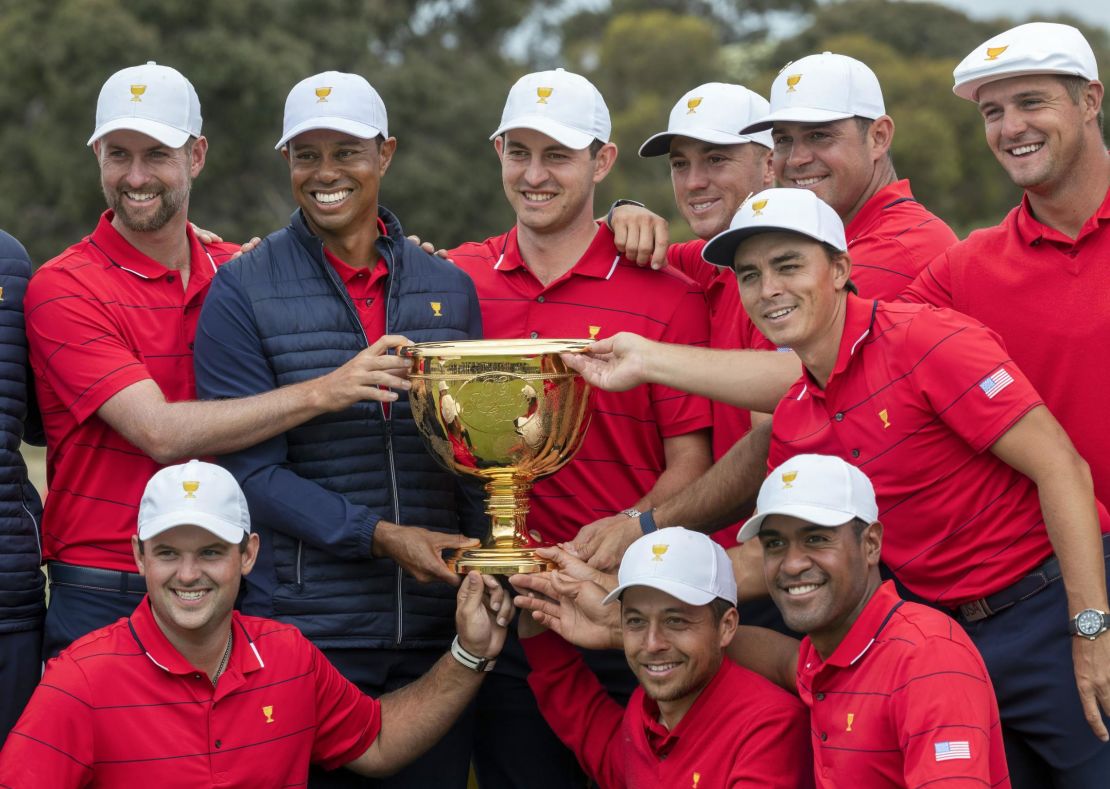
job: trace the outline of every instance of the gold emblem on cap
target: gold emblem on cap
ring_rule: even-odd
[[[762,199],[757,201],[753,201],[751,205],[753,210],[753,216],[761,216],[763,210],[768,204],[768,199]]]
[[[687,100],[687,106],[688,110],[687,114],[695,114],[697,108],[702,102],[702,97],[697,97]]]
[[[995,60],[1008,49],[1008,44],[1000,47],[987,47],[986,51],[987,55],[986,61],[993,61]]]
[[[144,84],[132,84],[130,87],[130,92],[132,95],[131,102],[140,102],[142,101],[140,97],[145,93],[147,86]]]
[[[271,724],[275,722],[272,716],[273,712],[273,705],[267,705],[262,707],[262,711],[266,718],[266,723]]]
[[[434,301],[429,303],[433,311],[433,317],[442,317],[442,311],[441,313],[442,306],[441,302]]]
[[[793,483],[796,479],[798,475],[798,471],[784,471],[781,476],[783,483],[783,489],[793,488]]]
[[[600,325],[588,325],[589,337],[591,339],[596,339],[601,329]]]
[[[663,561],[662,557],[669,550],[669,544],[654,544],[652,547],[652,552],[654,556],[652,561],[661,562]]]
[[[786,82],[788,87],[786,92],[796,92],[796,87],[800,81],[803,75],[801,74],[794,74],[787,77]]]
[[[332,91],[332,87],[319,87],[315,89],[315,94],[317,97],[317,103],[327,102],[327,98]]]
[[[546,104],[548,98],[553,94],[553,87],[537,87],[536,91],[537,93],[538,99],[536,103],[541,104]]]
[[[189,499],[196,499],[196,492],[199,488],[199,481],[193,480],[187,480],[182,482],[182,487],[186,494],[184,498]]]

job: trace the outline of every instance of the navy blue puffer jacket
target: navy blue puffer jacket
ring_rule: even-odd
[[[23,297],[31,271],[31,262],[22,245],[7,233],[0,231],[0,634],[40,628],[44,611],[44,578],[40,570],[41,556],[39,529],[41,503],[38,494],[28,480],[26,467],[19,451],[29,407],[29,396],[33,390],[27,364],[27,343],[24,328]]]
[[[380,518],[405,525],[480,535],[486,521],[473,498],[426,451],[412,419],[408,399],[402,394],[387,418],[379,404],[365,401],[343,412],[323,415],[255,447],[220,459],[242,484],[263,547],[242,604],[244,612],[295,624],[320,647],[443,647],[453,635],[454,589],[445,583],[421,584],[403,573],[391,559],[371,558],[372,533]],[[242,397],[317,377],[344,364],[369,344],[349,295],[298,210],[288,227],[269,236],[254,251],[220,268],[201,314],[195,350],[198,395],[204,399]],[[481,334],[480,310],[473,285],[466,273],[406,242],[398,220],[384,208],[378,210],[388,232],[378,240],[378,250],[388,264],[386,332],[405,335],[414,342],[476,338]]]

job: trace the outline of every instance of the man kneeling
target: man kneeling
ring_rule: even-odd
[[[473,697],[503,644],[513,606],[496,581],[471,572],[459,589],[456,615],[458,635],[452,647],[420,680],[375,701],[346,680],[295,627],[232,611],[242,576],[250,572],[258,555],[259,537],[251,532],[246,500],[234,479],[224,468],[196,461],[159,470],[146,485],[132,542],[135,561],[149,592],[131,616],[81,638],[48,664],[42,681],[0,754],[0,785],[12,787],[157,786],[165,788],[302,786],[311,761],[332,769],[343,765],[363,775],[385,775],[398,769],[435,744]]]
[[[573,647],[526,615],[519,618],[519,631],[531,671],[528,679],[545,719],[562,741],[573,750],[586,772],[604,789],[657,786],[708,789],[741,785],[789,789],[812,786],[813,776],[807,713],[797,698],[732,661],[723,654],[737,632],[736,585],[727,553],[707,536],[677,527],[642,537],[630,546],[619,567],[618,585],[604,600],[621,604],[620,628],[626,658],[639,683],[626,710],[612,700]]]

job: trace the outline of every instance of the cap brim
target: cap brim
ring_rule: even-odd
[[[492,140],[508,131],[516,129],[529,129],[542,133],[555,140],[562,145],[573,150],[582,150],[588,147],[595,139],[592,135],[570,127],[546,116],[530,115],[516,118],[498,128],[488,139]]]
[[[855,513],[798,503],[773,508],[755,515],[748,519],[742,526],[737,535],[737,542],[747,542],[758,534],[765,518],[774,515],[785,515],[795,517],[801,520],[821,526],[833,528],[847,523],[857,516]]]
[[[701,589],[696,588],[669,579],[652,576],[646,576],[632,579],[618,586],[603,599],[603,604],[609,604],[619,599],[622,593],[627,589],[631,587],[641,586],[656,589],[672,596],[687,604],[696,606],[705,605],[716,599],[716,595]]]
[[[305,132],[317,130],[330,130],[350,134],[360,139],[373,139],[381,135],[386,135],[384,131],[373,126],[346,118],[338,117],[316,117],[303,122],[286,131],[275,146],[275,150],[279,150],[295,137]]]
[[[826,123],[853,117],[852,113],[801,107],[789,107],[773,112],[740,130],[742,134],[750,134],[771,129],[776,122],[816,123]]]
[[[723,145],[734,145],[750,143],[762,144],[769,147],[766,142],[751,136],[718,131],[717,130],[692,128],[684,129],[670,130],[656,134],[646,140],[641,146],[638,153],[640,157],[647,158],[669,154],[669,148],[671,141],[676,137],[686,137],[708,143]]]
[[[954,85],[952,90],[956,96],[974,102],[978,102],[978,92],[981,87],[989,83],[1013,77],[1044,75],[1079,76],[1085,79],[1093,79],[1073,69],[1030,68],[1032,69],[1019,69],[1014,71],[989,73],[963,81]]]
[[[184,509],[163,514],[140,525],[138,535],[140,540],[148,540],[170,529],[185,525],[194,525],[206,530],[225,542],[238,545],[247,532],[237,523],[233,523],[196,510]]]
[[[701,251],[703,259],[716,265],[731,269],[734,264],[736,249],[742,241],[752,236],[768,232],[787,232],[810,238],[820,243],[825,243],[823,240],[802,232],[796,228],[769,224],[761,224],[747,227],[731,229],[722,232],[710,240]]]
[[[130,116],[115,119],[104,124],[97,128],[87,142],[88,147],[109,133],[120,130],[128,130],[142,133],[171,148],[181,148],[192,135],[188,132],[151,119]]]

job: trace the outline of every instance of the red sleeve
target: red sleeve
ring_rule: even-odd
[[[313,672],[315,679],[317,728],[310,761],[329,769],[335,769],[357,759],[369,748],[381,730],[380,703],[362,692],[339,673],[320,651],[305,640],[305,645],[313,651]]]
[[[929,639],[927,648],[919,648],[906,652],[904,683],[891,697],[891,710],[895,729],[901,732],[906,786],[950,786],[963,781],[969,786],[992,786],[991,761],[997,762],[1002,754],[992,753],[992,744],[998,749],[1002,738],[994,736],[1000,724],[992,685],[982,664],[969,646],[939,637]]]
[[[789,702],[750,711],[746,729],[727,736],[737,736],[739,740],[738,754],[743,754],[731,765],[727,787],[741,789],[809,789],[814,786],[814,767],[808,710],[794,697]]]
[[[705,260],[702,256],[702,252],[706,244],[704,240],[696,239],[690,241],[672,244],[668,247],[666,258],[668,264],[678,270],[697,283],[703,290],[707,290],[720,272],[720,267]]]
[[[66,653],[48,663],[42,680],[20,718],[9,735],[0,754],[0,786],[16,789],[72,789],[89,785],[94,777],[92,766],[95,761],[95,727],[92,717],[86,678]]]
[[[544,719],[563,743],[573,751],[586,773],[605,789],[625,786],[624,753],[625,743],[620,734],[624,712],[620,705],[610,698],[596,676],[589,670],[581,656],[573,647],[556,634],[549,631],[534,637],[520,640],[531,669],[528,680]]]
[[[934,258],[916,278],[897,298],[902,301],[929,304],[939,307],[955,308],[952,290],[951,258],[949,252],[945,251]]]
[[[1025,414],[1043,402],[1028,380],[1010,358],[996,333],[955,311],[926,309],[916,314],[907,334],[907,353],[909,358],[920,360],[911,368],[915,383],[942,421],[977,452],[987,449]]]
[[[711,427],[710,404],[707,399],[652,383],[649,387],[653,411],[660,435],[665,439]],[[662,342],[703,347],[709,347],[709,315],[703,290],[687,284],[687,290],[670,317],[659,339]]]
[[[128,386],[152,377],[145,364],[123,336],[99,297],[87,291],[70,272],[46,267],[30,280],[25,299],[26,328],[35,375],[44,381],[73,414],[79,423],[88,419],[110,398]]]

